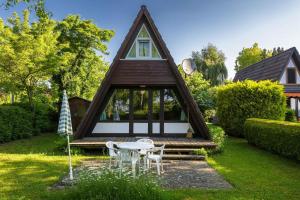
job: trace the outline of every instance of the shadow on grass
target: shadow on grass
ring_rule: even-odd
[[[17,157],[4,159],[0,157],[0,173],[1,177],[0,186],[1,190],[0,199],[18,199],[22,198],[27,199],[41,199],[41,197],[47,193],[47,187],[52,185],[60,179],[61,175],[67,172],[68,166],[66,161],[66,157],[43,156],[39,155],[25,156],[22,155]]]

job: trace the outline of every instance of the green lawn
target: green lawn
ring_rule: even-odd
[[[226,144],[224,153],[214,156],[209,159],[209,163],[221,173],[235,188],[231,190],[197,190],[195,189],[166,191],[169,195],[175,199],[183,199],[187,200],[198,199],[290,199],[300,199],[300,163],[277,156],[250,146],[242,139],[228,138]],[[47,134],[29,139],[12,142],[0,146],[0,199],[43,199],[48,192],[47,188],[59,180],[62,175],[67,173],[67,157],[59,155],[55,150],[55,146],[54,142],[58,137],[51,134]],[[81,156],[77,156],[73,158],[75,163],[87,157]]]
[[[0,144],[0,200],[10,199],[42,199],[47,192],[47,188],[59,180],[62,175],[67,173],[68,169],[67,157],[56,151],[54,142],[60,137],[54,134],[53,134],[45,134],[28,139],[20,140],[4,144]],[[74,156],[72,161],[76,164],[84,156]]]
[[[225,150],[222,154],[216,155],[209,159],[209,164],[215,168],[219,173],[223,175],[225,179],[233,185],[235,189],[231,190],[184,190],[176,191],[175,194],[179,199],[235,199],[270,199],[274,200],[281,199],[287,200],[300,199],[300,163],[292,160],[286,159],[249,145],[247,143],[244,139],[232,138],[228,138],[225,146]]]

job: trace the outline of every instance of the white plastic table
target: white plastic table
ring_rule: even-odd
[[[143,142],[122,142],[117,145],[120,149],[135,150],[148,150],[154,147],[154,145],[152,144],[147,143]]]
[[[123,149],[131,151],[137,155],[138,155],[138,157],[135,156],[131,157],[132,161],[132,171],[134,178],[136,173],[135,166],[136,163],[139,159],[139,155],[138,151],[141,150],[149,150],[153,148],[154,146],[155,145],[143,142],[123,142],[116,145],[121,149]],[[121,163],[120,170],[120,175],[122,172],[122,161]],[[125,159],[127,159],[126,157]]]

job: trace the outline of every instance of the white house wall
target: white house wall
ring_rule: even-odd
[[[97,133],[97,134],[101,133],[105,134],[114,133],[125,134],[129,134],[129,122],[116,122],[118,123],[110,122],[98,122],[95,127],[92,133]],[[164,123],[164,133],[169,134],[179,134],[186,133],[189,127],[189,123],[183,122],[179,122],[177,123]],[[133,133],[140,134],[148,134],[148,123],[133,123]],[[160,123],[157,122],[152,124],[152,129],[153,134],[160,134]]]
[[[102,122],[104,123],[98,122],[95,127],[92,133],[119,133],[128,134],[129,132],[129,122],[119,123],[121,122],[116,123],[110,122],[112,123],[106,122]]]
[[[297,69],[295,64],[293,60],[291,58],[286,68],[296,68],[296,83],[299,84],[300,84],[300,77],[299,70]],[[286,69],[285,69],[283,74],[280,80],[280,83],[283,84],[287,84],[287,82],[286,77],[287,77],[286,73]]]

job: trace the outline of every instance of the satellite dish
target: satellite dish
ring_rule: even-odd
[[[182,67],[184,72],[188,75],[192,74],[196,69],[196,65],[194,61],[192,61],[194,60],[190,58],[188,59],[184,59],[182,62]]]

